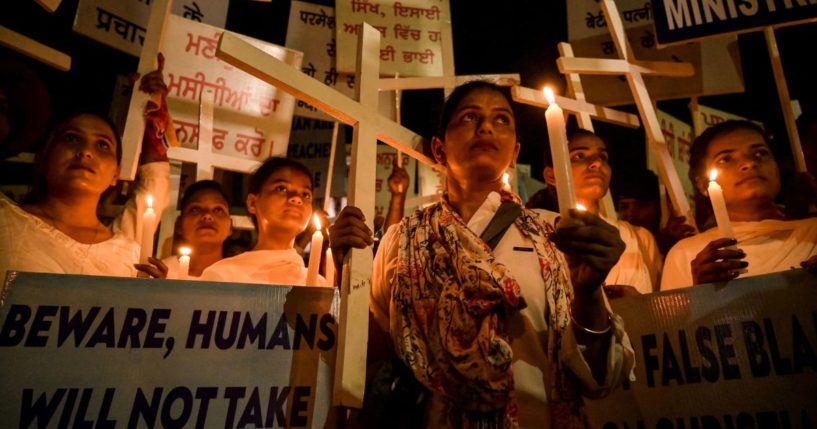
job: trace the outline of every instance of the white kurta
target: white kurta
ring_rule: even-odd
[[[739,278],[777,272],[800,267],[800,263],[817,254],[817,217],[795,221],[767,220],[756,222],[732,222],[737,242],[737,247],[746,253],[746,260],[749,264],[746,273],[740,275]],[[671,249],[666,258],[661,285],[661,290],[667,290],[692,286],[691,262],[703,248],[712,241],[721,237],[718,228],[711,228],[703,233],[681,240]]]
[[[519,407],[519,420],[521,428],[548,428],[549,416],[545,379],[551,375],[546,349],[548,323],[546,319],[547,302],[538,259],[531,242],[523,236],[516,226],[512,225],[500,241],[493,253],[497,260],[507,267],[519,284],[527,307],[510,318],[509,323],[512,349],[514,356],[512,368],[514,379],[516,400]],[[370,307],[376,322],[383,332],[389,332],[389,319],[392,286],[398,284],[395,278],[399,245],[399,223],[390,227],[383,238],[374,262],[370,300]],[[626,336],[622,343],[611,341],[607,378],[601,387],[595,382],[585,361],[578,348],[567,352],[565,366],[574,372],[588,394],[602,395],[618,384],[630,374],[633,362],[633,351]],[[491,193],[466,226],[479,236],[493,217],[500,205],[500,194]],[[435,405],[433,400],[429,414],[433,413]],[[564,341],[565,345],[576,344],[572,341]]]
[[[93,244],[86,244],[78,242],[36,216],[27,212],[0,194],[0,272],[4,277],[7,270],[68,274],[76,274],[133,277],[137,274],[133,264],[138,262],[139,246],[135,241],[119,233],[107,240]]]
[[[204,270],[199,280],[239,283],[247,283],[281,285],[305,285],[307,269],[302,258],[294,248],[285,250],[261,250],[245,252],[236,256],[224,259],[215,263]],[[318,282],[320,286],[330,286],[322,276],[318,275]]]
[[[606,221],[618,229],[621,238],[625,245],[625,249],[616,265],[610,271],[604,283],[611,285],[627,285],[632,286],[642,294],[652,293],[659,290],[658,284],[661,276],[662,264],[662,258],[655,240],[651,233],[644,228],[634,225],[622,220],[613,220],[601,217]],[[545,211],[544,214],[549,223],[553,223],[560,213]]]

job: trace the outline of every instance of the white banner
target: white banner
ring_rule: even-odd
[[[138,57],[144,42],[146,28],[150,12],[150,0],[80,0],[78,6],[73,28],[76,32],[114,48]],[[215,26],[221,28],[225,26],[229,2],[225,0],[174,0],[171,9],[173,14],[190,20]]]
[[[73,427],[317,427],[335,427],[330,406],[331,385],[337,341],[338,294],[334,288],[293,287],[25,273],[10,274],[0,312],[0,408],[4,427],[66,427],[73,420]]]

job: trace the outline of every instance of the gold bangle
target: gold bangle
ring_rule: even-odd
[[[596,335],[603,335],[611,331],[613,325],[612,318],[612,314],[608,312],[608,326],[603,330],[597,331],[599,330],[593,330],[585,327],[578,323],[575,319],[571,313],[571,319],[574,325],[579,328],[583,331],[589,334]]]

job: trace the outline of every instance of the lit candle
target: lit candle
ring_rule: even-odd
[[[156,224],[156,214],[153,208],[153,198],[151,195],[147,195],[146,200],[147,207],[143,215],[141,238],[140,263],[144,264],[148,263],[148,257],[153,256],[153,247],[154,235]]]
[[[729,238],[734,239],[735,237],[731,224],[722,189],[716,181],[718,173],[717,169],[712,169],[710,172],[710,181],[708,187],[708,193],[720,233],[723,238]]]
[[[509,173],[505,172],[506,173],[503,173],[502,181],[503,185],[502,186],[503,190],[507,192],[511,192],[512,190],[509,179],[510,179],[510,177]]]
[[[329,285],[334,286],[335,282],[335,266],[331,249],[330,247],[325,254],[324,269],[325,277]]]
[[[316,213],[313,218],[316,229],[312,236],[306,281],[306,286],[317,286],[317,280],[323,244],[323,235],[321,231],[321,226],[319,218]]]
[[[581,212],[587,211],[587,208],[583,205],[581,203],[577,203],[576,205],[576,209],[579,211],[583,211]]]
[[[567,216],[569,209],[575,207],[576,203],[572,177],[572,167],[570,161],[566,131],[565,118],[562,110],[555,102],[555,98],[552,91],[549,87],[545,87],[544,93],[549,105],[546,111],[545,116],[547,124],[549,140],[555,176],[558,199],[559,211],[562,216]]]
[[[191,249],[188,247],[182,247],[178,250],[180,250],[181,256],[179,257],[180,271],[180,279],[187,279],[189,275],[189,270]]]

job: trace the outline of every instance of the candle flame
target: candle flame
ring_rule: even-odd
[[[504,185],[509,185],[509,177],[510,179],[509,172],[508,174],[507,172],[503,174],[502,181]]]
[[[546,86],[543,90],[544,94],[545,97],[549,104],[551,104],[555,103],[555,97],[552,89],[551,88]]]
[[[179,250],[181,255],[184,256],[189,256],[191,253],[191,249],[188,247],[181,247]]]
[[[718,174],[718,170],[713,168],[713,169],[710,170],[709,177],[710,181],[716,181]]]
[[[148,208],[153,208],[153,199],[152,195],[147,195],[146,199],[146,203]]]
[[[579,211],[583,211],[581,212],[587,211],[587,208],[583,205],[579,203],[576,204],[576,209]]]
[[[316,230],[321,230],[321,224],[319,216],[316,214],[314,215],[313,216],[313,222],[316,228]]]

